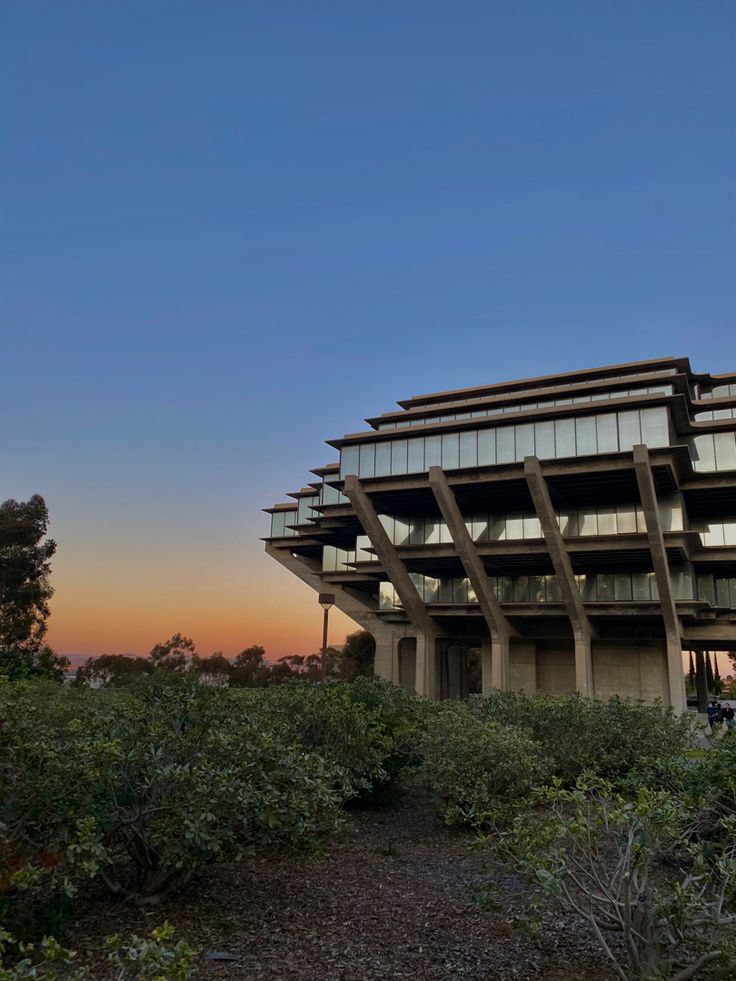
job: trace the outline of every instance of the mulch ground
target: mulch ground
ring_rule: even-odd
[[[322,854],[303,860],[267,857],[243,864],[222,864],[151,912],[89,899],[73,926],[67,943],[80,951],[99,951],[101,938],[112,933],[146,932],[166,919],[176,927],[177,935],[203,952],[224,951],[239,957],[231,963],[200,960],[197,979],[240,981],[387,981],[395,979],[484,979],[534,979],[538,981],[609,981],[611,975],[584,924],[557,916],[546,921],[536,942],[514,933],[509,923],[514,909],[524,908],[524,893],[519,882],[503,873],[495,876],[501,904],[489,912],[472,903],[473,887],[487,876],[481,856],[468,850],[469,837],[444,827],[424,804],[409,801],[397,810],[353,813],[347,831]]]

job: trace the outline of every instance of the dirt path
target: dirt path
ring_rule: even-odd
[[[392,979],[534,979],[538,981],[602,981],[609,978],[595,944],[579,924],[557,918],[545,924],[537,944],[512,934],[506,910],[485,911],[471,905],[470,887],[484,872],[479,856],[467,853],[468,837],[444,828],[425,807],[405,805],[397,811],[353,814],[347,832],[322,855],[299,861],[263,857],[254,863],[222,865],[150,914],[123,907],[96,904],[80,916],[70,941],[77,949],[98,947],[100,937],[113,932],[144,931],[168,918],[178,933],[202,951],[227,951],[239,956],[237,963],[202,963],[197,978],[237,981],[388,981]],[[513,878],[497,881],[505,897],[514,896],[517,905],[524,901]]]

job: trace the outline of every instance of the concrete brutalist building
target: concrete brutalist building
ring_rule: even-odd
[[[682,650],[736,650],[736,376],[693,373],[687,358],[665,358],[419,396],[398,402],[399,409],[368,420],[369,430],[328,441],[339,453],[339,461],[314,470],[317,479],[272,508],[267,552],[316,591],[334,593],[336,605],[376,639],[375,673],[432,698],[454,697],[495,688],[662,700],[680,712],[685,706]]]

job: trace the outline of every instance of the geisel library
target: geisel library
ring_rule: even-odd
[[[456,697],[493,688],[662,700],[681,712],[685,706],[682,651],[736,650],[736,376],[695,374],[686,358],[666,358],[418,396],[399,402],[400,409],[367,420],[370,430],[328,441],[339,453],[339,461],[314,470],[317,479],[272,508],[267,552],[316,591],[333,593],[338,607],[376,638],[375,673],[430,697]]]

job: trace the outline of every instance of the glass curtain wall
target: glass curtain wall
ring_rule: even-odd
[[[535,455],[541,459],[589,455],[630,450],[638,443],[644,443],[652,448],[669,445],[668,411],[666,406],[535,422],[396,440],[377,441],[342,448],[340,477],[352,474],[367,478],[421,472],[437,464],[447,470],[524,461],[526,455]]]
[[[691,440],[691,451],[693,462],[693,469],[697,472],[708,472],[732,470],[736,470],[736,432],[724,432],[722,433],[712,433],[695,436]]]

